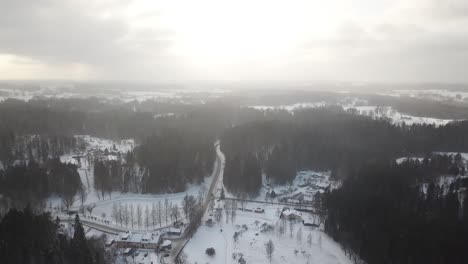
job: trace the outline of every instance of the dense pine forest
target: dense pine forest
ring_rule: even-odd
[[[63,163],[58,159],[51,159],[42,164],[30,159],[8,167],[4,170],[0,170],[0,193],[12,198],[12,200],[21,204],[34,203],[38,205],[48,197],[52,195],[56,195],[62,198],[66,207],[69,207],[73,202],[74,198],[82,188],[82,184],[76,165]]]
[[[28,206],[23,210],[19,211],[15,209],[11,209],[0,221],[0,262],[6,264],[27,263],[50,264],[60,263],[67,264],[99,264],[112,263],[112,256],[108,255],[104,249],[104,241],[93,239],[90,240],[85,237],[84,229],[79,220],[79,216],[76,215],[73,234],[71,238],[65,235],[60,229],[60,219],[52,220],[49,213],[35,214]]]
[[[368,263],[466,263],[468,255],[465,249],[468,242],[468,197],[465,192],[468,185],[467,178],[459,179],[447,185],[439,185],[435,175],[449,175],[456,176],[465,173],[456,157],[436,156],[421,162],[417,161],[408,161],[401,164],[374,163],[365,165],[355,172],[346,180],[341,188],[325,194],[324,199],[328,211],[325,226],[326,231],[335,239],[340,242],[345,250],[351,255],[358,256]]]
[[[242,190],[256,193],[261,184],[261,171],[273,182],[282,184],[293,180],[297,171],[310,169],[317,170],[332,170],[333,175],[339,178],[345,178],[353,171],[369,161],[385,161],[389,162],[397,157],[411,155],[428,156],[434,151],[443,151],[462,152],[468,150],[468,122],[460,122],[441,127],[426,124],[422,125],[400,126],[392,125],[384,120],[372,120],[368,118],[347,113],[338,109],[300,110],[286,120],[269,120],[249,123],[232,128],[224,133],[222,139],[222,148],[227,158],[227,165],[225,173],[225,183],[228,188],[234,191]],[[255,162],[251,167],[260,167],[261,169],[247,170],[245,163]]]

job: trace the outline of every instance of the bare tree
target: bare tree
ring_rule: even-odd
[[[172,212],[172,206],[173,208],[172,203],[173,202],[169,202],[168,207],[168,211],[169,217],[172,223],[173,220],[174,222]]]
[[[180,213],[179,208],[177,204],[175,204],[171,209],[171,217],[175,218],[176,223],[180,217]]]
[[[215,211],[215,221],[218,223],[216,224],[220,224],[222,217],[222,212],[221,208],[216,208]]]
[[[318,242],[317,243],[320,249],[322,248],[322,237],[320,233],[319,232]]]
[[[83,207],[84,202],[86,201],[87,195],[87,191],[85,186],[83,184],[79,190],[79,192],[81,204]]]
[[[227,225],[230,218],[231,208],[231,203],[230,203],[231,201],[230,200],[226,200],[225,205],[225,211],[224,209],[226,216],[226,223]]]
[[[111,216],[114,220],[117,225],[118,223],[118,205],[114,202],[112,206],[112,209]]]
[[[289,224],[290,232],[290,236],[292,239],[293,235],[294,229],[294,224],[291,220]]]
[[[270,263],[271,263],[273,256],[274,250],[274,248],[275,250],[274,245],[271,239],[270,239],[265,246],[266,246],[266,252],[267,258],[268,258]]]
[[[141,228],[142,222],[142,210],[140,204],[137,204],[137,212],[136,210],[137,218],[137,222],[138,228]]]
[[[205,198],[207,191],[205,185],[202,185],[199,190],[198,195],[198,201],[200,205],[204,202],[203,201]]]
[[[123,220],[124,208],[122,204],[119,204],[118,211],[118,216],[121,227],[122,226],[124,221]]]
[[[134,222],[135,224],[134,217],[134,209],[133,204],[130,204],[130,220],[132,228],[133,230],[134,226]]]
[[[233,200],[231,202],[231,223],[234,224],[237,211],[237,201]]]
[[[125,226],[128,227],[129,222],[130,218],[128,206],[128,204],[125,204],[125,206],[123,216],[124,216],[123,219],[124,217]]]
[[[167,226],[168,218],[168,201],[166,197],[165,202],[165,223]]]
[[[191,220],[195,206],[196,202],[194,197],[191,195],[186,194],[183,201],[182,202],[182,206],[185,216],[190,220]]]
[[[286,230],[286,220],[283,218],[281,218],[279,228],[279,233],[281,236],[285,234]]]
[[[63,199],[63,203],[67,210],[73,205],[74,201],[74,195],[69,192],[65,192],[65,193],[62,198]]]
[[[148,229],[150,225],[150,215],[148,205],[147,206],[146,204],[144,214],[145,214],[145,218],[144,225],[145,223],[145,228]]]
[[[307,242],[310,248],[312,245],[312,234],[310,231],[307,237]]]
[[[162,227],[162,206],[161,201],[158,201],[158,215],[160,227]]]
[[[152,227],[154,228],[156,223],[157,215],[156,216],[157,212],[155,206],[154,202],[153,204],[152,202],[151,213]]]
[[[297,232],[296,235],[297,242],[300,244],[302,243],[302,227],[300,227]]]

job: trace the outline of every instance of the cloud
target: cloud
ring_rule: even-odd
[[[32,1],[20,0],[2,2],[0,10],[0,54],[12,54],[33,59],[47,64],[62,65],[81,64],[103,70],[112,78],[112,72],[124,72],[136,68],[135,64],[143,64],[152,56],[164,57],[171,44],[170,31],[162,29],[152,29],[136,28],[131,25],[127,17],[120,12],[130,3],[126,1],[107,1],[98,5],[90,1],[38,0]],[[139,71],[135,69],[135,72],[127,72],[129,77]]]
[[[159,1],[111,0],[33,0],[0,0],[0,62],[0,68],[8,70],[12,65],[18,77],[25,68],[25,78],[45,72],[53,79],[58,76],[78,76],[84,78],[139,80],[220,79],[305,79],[401,81],[409,80],[468,81],[468,76],[461,69],[468,69],[468,0],[362,0],[355,2],[340,0],[321,1],[315,0],[280,1],[273,3],[269,1],[258,2],[240,1],[233,2],[227,7],[216,1],[207,0],[196,3],[190,0]]]

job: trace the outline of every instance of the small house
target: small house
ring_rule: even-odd
[[[172,247],[172,242],[169,240],[164,240],[161,245],[160,248],[161,251],[170,250]]]
[[[295,210],[287,208],[284,208],[282,212],[281,213],[280,218],[292,221],[302,221],[302,217],[301,213]]]
[[[167,230],[167,235],[174,236],[180,236],[182,234],[182,230],[179,228],[169,228],[168,232]]]

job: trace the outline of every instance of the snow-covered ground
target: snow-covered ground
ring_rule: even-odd
[[[115,224],[111,216],[113,206],[133,206],[136,213],[137,205],[142,209],[143,216],[147,206],[151,211],[153,204],[157,207],[160,202],[164,210],[166,200],[168,201],[168,205],[177,206],[182,210],[181,202],[186,194],[192,195],[198,197],[200,192],[206,192],[211,182],[213,176],[206,177],[202,183],[187,186],[186,192],[151,195],[152,194],[129,193],[113,192],[103,198],[99,194],[94,187],[94,170],[92,162],[96,156],[110,160],[115,160],[119,158],[124,159],[126,153],[135,147],[135,143],[133,139],[129,139],[118,141],[93,137],[86,135],[76,135],[78,141],[84,144],[84,149],[74,153],[70,153],[61,156],[61,161],[76,164],[78,165],[78,170],[82,183],[86,188],[87,193],[84,205],[92,205],[94,208],[91,215],[99,220],[105,220],[110,221]],[[62,205],[62,199],[59,197],[50,197],[46,205],[59,211]],[[71,209],[77,210],[82,205],[78,194]],[[169,218],[166,224],[164,215],[162,225],[173,223]],[[144,227],[137,228],[136,226],[132,229],[144,229]]]
[[[267,184],[262,188],[262,192],[274,190],[279,199],[284,196],[288,197],[296,195],[300,193],[304,194],[306,196],[311,196],[318,192],[323,192],[325,188],[330,187],[334,189],[339,187],[340,183],[331,179],[330,178],[332,172],[328,171],[323,172],[307,170],[297,172],[296,177],[290,185],[276,185]]]
[[[75,87],[73,84],[51,85],[42,85],[33,89],[26,89],[22,86],[14,87],[15,86],[1,87],[0,83],[0,102],[10,98],[24,101],[28,101],[34,98],[63,98],[67,99],[72,98],[85,98],[96,97],[101,99],[110,101],[117,100],[123,102],[131,102],[135,101],[140,102],[148,100],[161,101],[175,100],[181,102],[194,101],[191,99],[212,98],[217,98],[232,92],[227,89],[219,89],[195,87],[177,88],[156,88],[140,89],[133,87],[133,89],[106,88],[105,86],[101,89],[92,89],[88,90]]]
[[[227,216],[226,211],[232,212],[231,201],[225,201],[216,202],[213,210],[209,211],[204,218],[203,223],[210,219],[215,223],[211,224],[203,224],[189,241],[183,251],[188,263],[241,263],[238,259],[243,258],[248,263],[269,263],[265,250],[265,244],[271,239],[275,247],[271,263],[329,263],[338,264],[351,262],[345,255],[338,244],[323,232],[323,224],[318,228],[303,225],[301,221],[293,222],[280,219],[280,215],[285,206],[276,204],[247,202],[243,203],[237,202],[237,209],[242,207],[247,209],[262,208],[265,212],[257,213],[236,209],[234,218],[231,213]],[[329,172],[300,171],[291,185],[277,186],[271,186],[264,178],[264,183],[259,195],[254,200],[264,202],[266,193],[273,190],[279,195],[274,201],[279,201],[286,197],[295,197],[301,193],[309,197],[329,186],[337,187],[339,183],[332,181]],[[305,222],[320,224],[318,216],[305,212],[298,212]],[[215,217],[217,207],[223,208],[226,204],[227,206],[222,213],[222,219],[216,224]],[[210,246],[214,248],[216,253],[214,256],[208,256],[205,252]],[[222,187],[222,178],[217,188],[218,192]],[[226,197],[234,197],[229,192],[225,191]],[[238,233],[238,240],[234,241],[234,234]]]
[[[371,117],[375,119],[380,119],[382,118],[387,119],[394,124],[400,124],[405,123],[406,125],[419,124],[433,124],[436,126],[441,126],[457,120],[451,119],[441,119],[429,117],[420,117],[404,114],[396,110],[391,107],[369,106],[342,106],[346,111],[350,112]]]
[[[60,157],[61,161],[78,165],[78,170],[83,186],[85,186],[87,193],[85,204],[93,203],[99,200],[99,196],[94,187],[94,169],[92,163],[95,157],[99,156],[100,158],[104,158],[108,160],[116,160],[119,156],[123,159],[126,153],[135,147],[135,143],[133,139],[129,139],[118,141],[94,137],[87,135],[76,135],[75,137],[79,144],[83,145],[85,148],[74,153],[69,153],[65,154]],[[62,200],[56,197],[50,197],[47,202],[47,204],[55,208],[60,207]],[[79,204],[77,195],[75,203],[75,208]],[[118,193],[113,193],[112,195],[118,195]]]
[[[456,120],[452,119],[441,119],[429,117],[421,117],[405,114],[398,111],[391,107],[385,106],[373,106],[367,105],[367,101],[354,97],[350,97],[342,100],[338,105],[342,107],[344,110],[358,114],[368,116],[376,119],[383,118],[387,119],[394,124],[402,124],[403,122],[408,125],[417,124],[433,124],[437,126],[445,125]],[[265,105],[248,106],[246,107],[264,111],[273,110],[284,110],[294,114],[295,111],[304,109],[318,108],[333,105],[325,102],[304,102],[288,105],[271,106]]]
[[[468,91],[456,91],[444,89],[412,89],[407,90],[403,89],[399,89],[397,90],[393,90],[389,92],[385,93],[379,93],[382,95],[398,97],[405,96],[416,98],[420,98],[433,100],[438,101],[453,101],[465,103],[468,103]]]
[[[265,249],[265,244],[271,239],[275,248],[272,259],[272,263],[309,263],[338,264],[351,263],[339,246],[319,228],[305,226],[300,222],[290,222],[279,218],[282,207],[277,205],[267,205],[261,207],[266,211],[262,214],[237,210],[233,222],[230,216],[227,222],[225,213],[219,224],[211,226],[202,225],[184,249],[184,253],[189,263],[237,263],[241,257],[248,263],[269,263]],[[205,250],[210,247],[214,247],[216,254],[212,257],[206,255]],[[247,204],[246,207],[258,207],[258,204]],[[237,241],[233,238],[236,231],[239,235]],[[282,224],[285,232],[280,232]]]
[[[438,176],[434,183],[440,187],[444,187],[444,192],[445,194],[448,190],[451,184],[457,180],[457,179],[464,178],[468,177],[468,176],[464,175],[456,175],[458,176],[450,175],[442,175]],[[419,160],[419,162],[421,162],[425,159],[422,157],[401,157],[396,159],[396,163],[400,164],[408,160],[410,160],[414,161]],[[462,161],[466,169],[467,167],[468,169],[468,153],[458,153],[461,155]],[[433,152],[433,154],[440,155],[449,155],[454,156],[458,154],[457,152]],[[420,187],[420,190],[424,193],[426,193],[429,183],[422,183]]]
[[[266,111],[267,110],[285,110],[289,112],[294,112],[295,110],[311,108],[317,108],[326,106],[327,104],[328,103],[322,101],[320,102],[307,102],[297,103],[289,105],[285,105],[273,106],[264,105],[246,106],[249,108],[253,108],[253,109]]]

